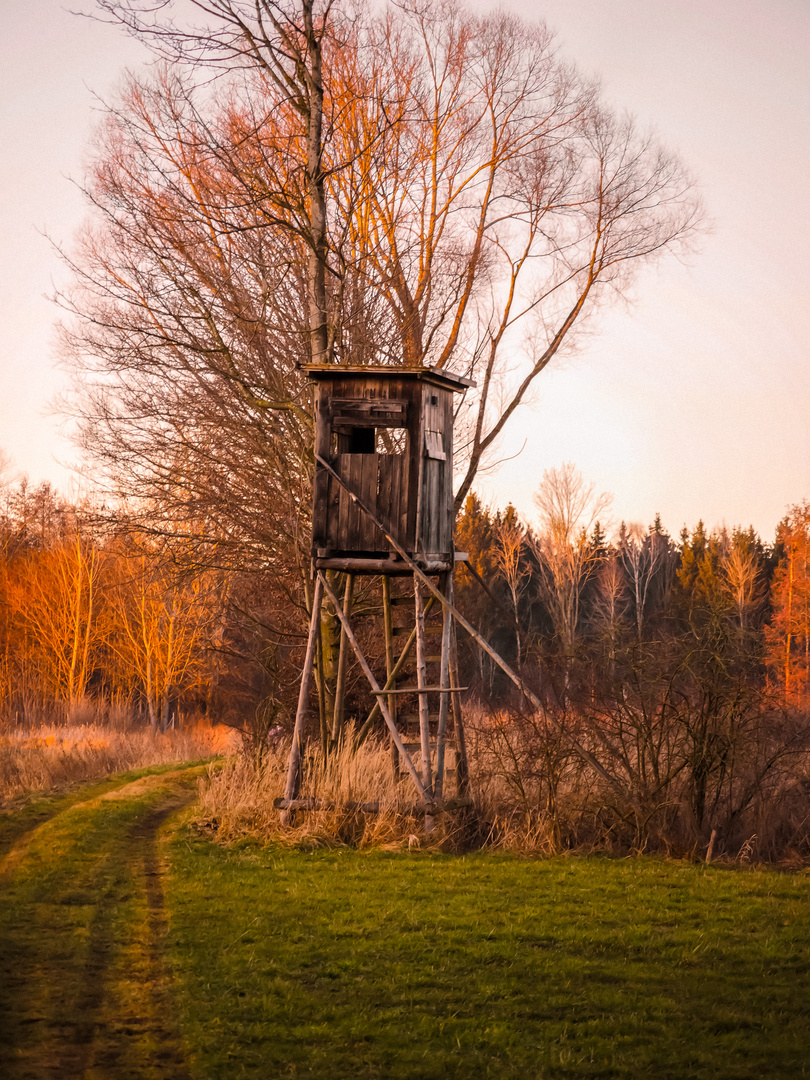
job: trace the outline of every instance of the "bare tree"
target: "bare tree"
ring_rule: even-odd
[[[587,483],[573,464],[569,462],[558,468],[547,469],[533,500],[539,512],[539,525],[535,547],[543,572],[541,579],[546,600],[563,655],[570,659],[574,656],[580,620],[580,598],[583,585],[593,565],[595,553],[588,536],[594,525],[606,511],[612,499],[610,495],[596,492],[595,485]]]
[[[522,638],[520,628],[520,601],[530,584],[531,570],[525,556],[527,537],[526,529],[519,520],[515,509],[510,505],[507,509],[502,520],[497,523],[494,530],[495,544],[495,561],[498,572],[504,581],[509,592],[513,615],[517,662],[519,667],[522,661]]]
[[[601,560],[596,571],[595,589],[590,608],[590,621],[592,628],[606,641],[608,662],[611,666],[615,659],[617,643],[628,606],[627,583],[618,554],[612,547]]]
[[[762,576],[762,558],[753,529],[745,531],[737,527],[725,541],[720,559],[720,565],[725,585],[739,629],[744,635],[748,632],[755,617],[762,608],[765,597],[765,588]]]
[[[622,527],[618,548],[619,558],[627,578],[632,596],[635,617],[637,640],[642,641],[645,615],[652,584],[667,554],[666,540],[658,531],[645,531],[642,525],[633,522],[628,528]]]
[[[123,106],[114,110],[89,195],[102,215],[101,234],[76,262],[89,290],[75,305],[90,321],[91,352],[102,326],[111,339],[122,334],[122,314],[137,310],[156,367],[137,364],[138,392],[149,398],[149,382],[165,383],[175,364],[175,319],[163,320],[164,249],[176,308],[186,313],[205,342],[195,380],[227,387],[219,417],[237,392],[260,429],[306,425],[306,404],[287,358],[456,366],[478,379],[477,396],[468,411],[458,505],[531,385],[576,327],[604,298],[627,282],[634,266],[688,242],[699,222],[699,206],[680,162],[599,105],[595,87],[557,57],[549,30],[501,14],[482,17],[444,0],[391,7],[374,14],[328,0],[188,0],[203,23],[184,27],[172,1],[100,0],[102,11],[150,41],[161,55],[196,72],[227,70],[219,94],[172,69],[154,84],[135,85]],[[147,478],[166,457],[139,443],[134,455],[90,436],[91,447],[105,459],[128,458],[129,472]],[[97,399],[87,413],[108,428],[129,414],[127,405],[105,411]],[[180,436],[184,453],[216,458],[198,431]],[[138,247],[143,226],[155,236],[143,273]],[[127,364],[106,355],[100,370],[127,378]],[[124,318],[125,356],[139,358],[127,322]],[[122,214],[114,189],[128,186]],[[123,268],[117,265],[121,248],[131,250]]]

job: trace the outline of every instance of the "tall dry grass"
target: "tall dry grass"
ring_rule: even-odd
[[[236,747],[236,737],[231,729],[216,725],[197,723],[163,734],[154,734],[149,727],[126,728],[106,722],[85,722],[7,729],[0,733],[0,804],[13,802],[28,794],[63,788],[77,782],[99,779],[117,773],[167,763],[203,759],[210,756],[232,753]]]
[[[418,797],[408,777],[395,781],[387,740],[368,739],[355,751],[349,738],[324,761],[319,752],[306,757],[300,797],[317,799],[326,805],[324,809],[295,811],[291,825],[283,825],[274,801],[284,792],[289,744],[282,744],[269,751],[260,763],[245,753],[214,770],[200,783],[198,826],[214,830],[218,838],[227,842],[250,836],[264,840],[271,838],[296,844],[328,846],[346,844],[362,848],[377,846],[395,849],[428,843],[432,846],[451,847],[458,844],[465,825],[456,814],[438,814],[429,842],[424,835],[424,813],[418,809]],[[357,804],[378,804],[374,812],[351,808]]]
[[[753,861],[805,864],[810,857],[810,816],[806,797],[810,787],[810,762],[807,754],[792,755],[782,771],[769,773],[767,785],[761,781],[742,811],[724,827],[711,820],[701,832],[689,815],[688,788],[681,776],[655,801],[643,804],[622,798],[573,751],[569,739],[540,715],[522,718],[469,705],[464,709],[473,807],[437,815],[435,832],[426,837],[415,791],[407,775],[394,779],[387,740],[368,740],[354,753],[350,739],[324,763],[318,748],[306,756],[300,797],[319,799],[325,808],[296,811],[291,825],[283,825],[274,802],[284,791],[288,745],[276,746],[259,763],[247,753],[233,759],[201,781],[198,823],[226,843],[247,836],[296,844],[401,847],[427,844],[449,850],[476,847],[548,856],[566,851],[607,851],[621,855],[650,852],[679,857],[705,858],[712,831],[715,836],[713,857],[738,862],[743,851]],[[377,812],[366,812],[347,804],[378,804]],[[445,779],[445,792],[451,799],[455,792],[452,776]]]
[[[289,742],[270,749],[261,761],[246,753],[211,771],[200,783],[198,827],[212,831],[225,843],[248,837],[307,845],[350,845],[362,848],[376,846],[394,849],[427,845],[453,851],[478,845],[504,850],[550,854],[560,848],[559,830],[547,806],[548,800],[538,769],[528,770],[526,747],[510,744],[507,726],[493,728],[492,715],[473,707],[467,716],[471,789],[474,795],[473,807],[437,814],[432,834],[425,836],[423,811],[418,808],[418,797],[406,773],[394,778],[388,740],[369,738],[355,751],[351,736],[325,761],[316,747],[305,757],[300,799],[319,799],[325,808],[295,811],[291,825],[284,825],[274,802],[284,792]],[[451,800],[456,793],[453,773],[445,777],[445,793]],[[377,804],[374,811],[352,808],[352,804]],[[418,771],[421,767],[418,750],[413,760]]]

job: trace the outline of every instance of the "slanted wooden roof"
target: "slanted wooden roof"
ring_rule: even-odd
[[[474,385],[473,381],[456,373],[433,367],[416,367],[326,364],[328,365],[302,364],[299,368],[315,381],[331,378],[340,378],[353,374],[386,378],[407,379],[411,378],[433,384],[452,391],[461,392]]]

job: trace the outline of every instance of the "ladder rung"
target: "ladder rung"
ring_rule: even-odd
[[[400,713],[397,720],[403,724],[418,724],[420,720],[419,713]],[[437,713],[430,713],[428,719],[429,719],[429,723],[434,724],[438,723],[439,717]]]
[[[413,686],[409,687],[381,689],[372,692],[373,696],[383,697],[392,694],[402,694],[455,693],[462,692],[468,689],[468,687],[424,687]]]
[[[439,625],[429,625],[425,627],[425,635],[438,636],[442,634],[442,627]],[[405,636],[413,632],[413,627],[409,627],[405,626],[401,627],[395,626],[392,630],[393,635]]]

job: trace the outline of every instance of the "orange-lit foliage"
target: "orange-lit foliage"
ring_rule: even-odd
[[[773,581],[771,597],[772,603],[772,617],[766,635],[770,671],[789,701],[806,704],[810,695],[810,502],[806,501],[792,508],[777,530],[777,544],[782,553]]]
[[[105,702],[129,702],[132,710],[146,712],[154,728],[165,729],[174,710],[206,703],[212,670],[212,642],[223,622],[224,575],[182,567],[182,552],[175,547],[172,559],[165,550],[99,532],[83,508],[66,505],[45,485],[32,491],[23,483],[10,493],[0,511],[0,719],[26,721],[77,718],[91,698],[90,712]]]
[[[210,572],[187,573],[181,576],[161,555],[142,549],[118,556],[115,565],[115,580],[110,589],[109,601],[111,620],[109,648],[116,665],[115,680],[127,696],[138,697],[144,702],[152,728],[166,731],[170,718],[172,705],[186,693],[205,697],[211,666],[209,648],[215,628],[221,618],[222,600],[220,584]]]
[[[84,697],[105,636],[104,618],[99,609],[99,589],[103,561],[99,549],[77,529],[74,535],[63,539],[43,550],[28,550],[18,554],[12,562],[7,587],[7,600],[13,637],[16,641],[24,671],[35,680],[46,695],[73,706]]]

